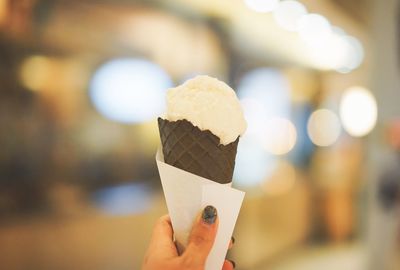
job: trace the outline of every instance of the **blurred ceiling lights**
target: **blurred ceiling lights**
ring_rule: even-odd
[[[347,73],[360,66],[364,57],[364,51],[362,45],[356,38],[349,36],[341,29],[337,27],[332,27],[326,18],[318,14],[306,14],[299,22],[298,29],[300,37],[308,46],[310,55],[318,67],[322,69],[332,69],[342,73]]]
[[[105,117],[118,122],[125,123],[138,123],[147,121],[161,114],[164,109],[164,98],[166,90],[172,86],[172,81],[166,72],[157,65],[147,60],[130,58],[132,59],[118,59],[112,60],[102,65],[95,73],[90,84],[90,96],[93,103],[97,110]]]
[[[335,70],[341,73],[348,73],[360,66],[364,58],[364,49],[360,41],[354,37],[348,35],[343,31],[336,31],[337,27],[331,26],[330,22],[323,16],[319,14],[307,14],[307,9],[300,2],[293,0],[285,0],[275,4],[275,1],[255,1],[245,0],[246,4],[252,9],[261,12],[273,11],[273,16],[278,26],[287,31],[297,31],[301,40],[305,45],[303,54],[307,55],[313,67],[324,70]],[[263,9],[264,5],[269,7]]]
[[[364,49],[360,41],[352,36],[344,35],[342,37],[347,43],[346,52],[343,64],[336,70],[342,73],[348,73],[357,68],[361,65],[364,59]]]
[[[268,12],[272,11],[278,6],[279,0],[245,0],[245,4],[251,9],[257,12]]]
[[[297,31],[299,22],[302,17],[307,14],[307,10],[304,5],[297,1],[289,0],[285,1],[281,1],[273,12],[274,18],[278,25],[284,29],[288,31]]]
[[[43,33],[43,42],[52,46],[57,47],[62,45],[64,50],[79,51],[86,50],[90,52],[105,52],[109,55],[114,55],[123,49],[129,51],[134,50],[158,63],[174,77],[179,79],[185,77],[189,73],[205,73],[219,75],[226,74],[227,65],[226,54],[218,36],[203,20],[188,20],[180,18],[174,14],[169,14],[166,10],[150,8],[129,8],[125,5],[103,4],[91,9],[91,16],[87,16],[87,4],[81,3],[83,8],[71,8],[65,3],[49,19]],[[167,5],[183,12],[192,10],[194,14],[202,17],[221,18],[217,20],[224,23],[224,30],[231,46],[251,55],[267,61],[272,60],[283,63],[289,63],[299,66],[317,69],[334,69],[337,65],[337,59],[333,63],[319,63],[319,55],[335,55],[339,54],[327,49],[317,54],[312,54],[313,48],[309,48],[307,44],[296,34],[281,29],[293,29],[303,11],[300,3],[293,0],[279,1],[256,0],[245,2],[250,4],[256,3],[266,3],[270,2],[269,6],[275,6],[277,16],[270,14],[258,13],[247,7],[244,0],[170,0]],[[362,39],[366,41],[367,33],[353,18],[348,16],[333,4],[328,4],[329,1],[312,1],[312,10],[325,10],[327,16],[334,18],[344,27]],[[350,67],[354,69],[359,61],[352,61]],[[349,68],[343,68],[339,72],[348,72]],[[278,18],[278,22],[274,22],[274,17]],[[157,4],[165,2],[157,0]],[[114,43],[110,47],[110,40]],[[92,33],[89,37],[86,33]],[[345,54],[350,56],[354,54]]]
[[[340,115],[343,126],[346,131],[351,135],[357,137],[361,137],[368,134],[371,130],[375,127],[377,119],[377,105],[376,101],[374,97],[370,91],[362,87],[358,86],[354,86],[349,88],[343,93],[340,104]]]
[[[335,113],[327,109],[320,109],[313,112],[309,118],[307,128],[309,137],[314,144],[320,146],[329,146],[335,143],[340,135],[341,127],[339,119]]]
[[[327,42],[331,33],[331,26],[329,22],[326,18],[321,15],[317,14],[307,14],[302,17],[299,21],[298,28],[298,32],[301,39],[309,45],[312,46],[323,44]]]

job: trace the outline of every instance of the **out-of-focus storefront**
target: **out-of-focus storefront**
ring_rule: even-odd
[[[0,269],[139,269],[156,219],[167,211],[155,162],[155,154],[160,144],[156,119],[165,110],[165,91],[198,74],[208,74],[226,82],[238,93],[248,125],[247,133],[240,139],[233,184],[247,193],[235,231],[236,245],[228,255],[237,262],[237,269],[354,269],[399,269],[400,245],[400,163],[399,54],[398,1],[292,0],[176,0],[164,1],[116,0],[0,0]]]

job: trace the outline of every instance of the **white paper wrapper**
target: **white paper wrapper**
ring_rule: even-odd
[[[231,188],[230,184],[220,184],[177,168],[165,163],[163,158],[162,151],[158,150],[156,159],[166,201],[168,210],[170,215],[179,252],[182,253],[187,245],[189,236],[193,223],[198,215],[206,205],[211,205],[217,208],[219,220],[219,225],[217,235],[212,249],[207,260],[205,270],[221,270],[223,264],[234,228],[240,209],[245,193],[241,191]]]

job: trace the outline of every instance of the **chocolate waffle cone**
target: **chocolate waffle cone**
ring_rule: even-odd
[[[230,183],[232,179],[239,137],[233,142],[227,145],[220,144],[220,139],[209,131],[202,131],[187,120],[169,121],[158,117],[158,123],[164,158],[165,163],[197,175],[222,184]]]

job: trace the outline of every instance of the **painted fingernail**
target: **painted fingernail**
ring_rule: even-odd
[[[232,235],[231,240],[233,245],[235,243],[235,239]]]
[[[217,216],[217,212],[216,208],[210,205],[204,208],[202,215],[202,219],[205,223],[210,224],[210,225],[215,223]]]
[[[234,269],[236,266],[236,265],[234,261],[233,260],[229,260],[228,259],[229,263],[230,261]]]

